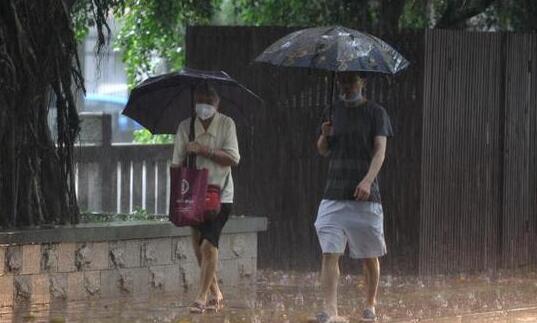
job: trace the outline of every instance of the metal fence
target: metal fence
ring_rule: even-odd
[[[173,148],[171,144],[153,145],[123,144],[111,144],[111,116],[107,114],[100,115],[83,114],[82,119],[82,143],[75,148],[75,187],[79,206],[82,212],[99,212],[125,214],[132,213],[138,209],[142,209],[151,214],[167,214],[169,206],[169,169]]]
[[[536,134],[536,94],[537,75],[534,63],[537,57],[537,36],[505,33],[476,33],[445,31],[430,31],[426,33],[423,134],[421,218],[420,235],[420,272],[429,273],[492,269],[503,267],[517,268],[537,263],[537,243]]]

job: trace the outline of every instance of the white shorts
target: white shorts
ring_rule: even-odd
[[[348,242],[349,248],[349,256],[356,259],[373,258],[385,255],[387,251],[384,237],[383,222],[383,211],[381,203],[345,200],[322,200],[320,204],[315,225],[321,248],[323,253],[334,253],[343,254]]]

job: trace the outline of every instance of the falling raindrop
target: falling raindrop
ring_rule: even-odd
[[[304,304],[304,299],[303,294],[299,292],[296,296],[295,299],[295,305],[299,306],[303,306]]]
[[[263,307],[263,303],[262,300],[257,300],[255,303],[255,308],[260,309],[264,308]]]
[[[273,304],[277,304],[280,300],[281,302],[281,296],[278,294],[272,294],[271,297],[271,301]]]

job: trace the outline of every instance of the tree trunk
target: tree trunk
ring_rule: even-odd
[[[73,144],[78,133],[79,121],[71,91],[73,79],[80,88],[82,82],[76,60],[76,44],[70,21],[70,15],[62,1],[25,1],[8,0],[0,2],[0,155],[0,224],[3,227],[67,223],[77,223],[79,216],[74,189],[73,166]],[[58,111],[58,143],[53,142],[48,126],[47,117],[50,102],[48,94],[52,92],[56,97],[56,107]]]
[[[399,29],[399,24],[400,18],[403,13],[403,11],[405,4],[405,0],[385,0],[381,2],[380,9],[380,18],[379,16],[380,27],[383,32],[392,33],[396,33]]]
[[[467,20],[483,12],[496,1],[494,0],[452,0],[447,2],[446,8],[442,15],[438,20],[434,28],[443,28],[462,29],[466,28]]]

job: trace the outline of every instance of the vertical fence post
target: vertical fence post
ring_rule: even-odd
[[[111,115],[104,112],[102,120],[102,142],[100,164],[101,190],[102,211],[107,212],[112,212],[114,209],[116,197],[113,193],[116,191],[113,188],[115,183],[113,179],[114,167],[115,163],[112,157],[113,152],[112,149],[112,130]]]

